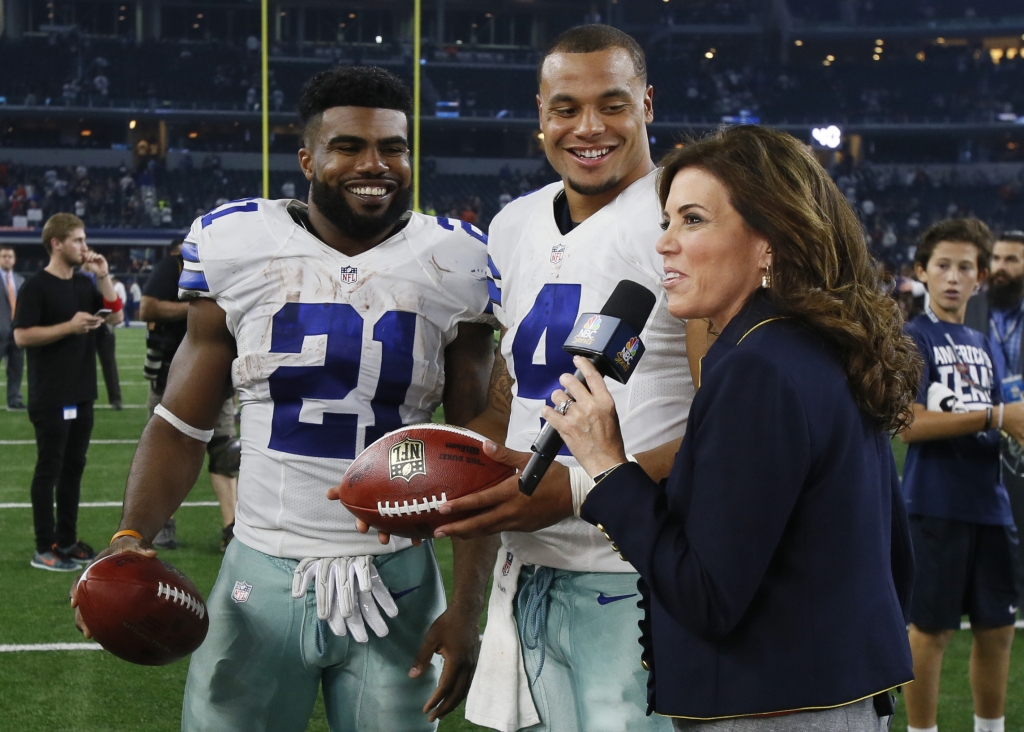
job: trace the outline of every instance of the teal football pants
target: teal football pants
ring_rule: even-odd
[[[638,622],[641,618],[636,573],[587,573],[526,566],[521,570],[515,605],[515,614],[532,694],[541,722],[520,732],[672,732],[671,720],[655,715],[646,717],[648,672],[642,668]]]
[[[331,732],[386,730],[390,732],[431,732],[437,728],[421,710],[436,686],[439,674],[439,658],[417,679],[407,677],[428,627],[445,609],[444,591],[430,542],[373,560],[382,580],[395,597],[399,612],[395,618],[385,618],[390,632],[380,639],[369,630],[369,643],[356,643],[349,635],[338,637],[317,618],[314,581],[303,598],[291,598],[292,577],[298,561],[273,557],[244,546],[238,539],[229,543],[218,578],[207,602],[211,625],[205,642],[192,656],[186,684],[181,727],[184,732],[302,732],[306,728],[321,685]]]

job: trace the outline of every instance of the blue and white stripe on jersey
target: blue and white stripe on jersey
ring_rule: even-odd
[[[198,254],[198,247],[195,243],[186,239],[182,246],[181,253],[185,264],[179,279],[179,290],[209,293],[209,287]]]
[[[485,313],[492,314],[494,306],[501,307],[501,275],[496,266],[492,258],[488,255],[487,281],[489,301],[485,309]]]

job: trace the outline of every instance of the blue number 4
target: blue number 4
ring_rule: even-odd
[[[358,418],[356,414],[324,411],[322,425],[299,420],[305,400],[340,401],[358,386],[363,345],[364,320],[351,305],[337,303],[286,303],[273,318],[271,353],[300,353],[305,336],[327,336],[324,366],[281,366],[267,379],[274,408],[269,448],[287,453],[324,458],[353,459],[357,449]],[[416,315],[409,312],[391,311],[384,314],[373,327],[373,339],[382,345],[381,367],[374,397],[370,403],[375,422],[366,429],[365,444],[401,426],[400,407],[404,402],[412,377]]]
[[[575,371],[571,355],[562,349],[562,345],[570,334],[577,318],[581,297],[581,288],[580,284],[548,283],[539,292],[532,308],[519,325],[511,347],[517,384],[517,397],[543,400],[550,405],[550,394],[560,386],[558,379],[562,373],[571,373]],[[542,338],[544,339],[544,363],[533,363]],[[563,446],[560,454],[569,454],[568,449]]]

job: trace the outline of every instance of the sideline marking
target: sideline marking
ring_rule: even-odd
[[[30,644],[16,644],[0,645],[0,653],[11,652],[42,651],[86,651],[103,650],[101,646],[97,643],[91,642],[78,642],[76,643],[52,643]]]
[[[136,444],[140,441],[137,439],[99,439],[90,441],[90,445],[111,445]],[[36,440],[0,440],[0,445],[7,445],[11,446],[20,445],[36,445]]]
[[[971,628],[970,621],[962,621],[960,625],[960,630],[967,630]],[[1024,620],[1019,620],[1015,622],[1015,628],[1020,629],[1024,629]]]
[[[103,501],[101,502],[83,502],[79,503],[79,508],[119,508],[123,506],[123,501]],[[215,501],[195,501],[182,503],[180,507],[216,507],[220,504]],[[31,503],[0,503],[0,509],[25,509],[33,507]]]

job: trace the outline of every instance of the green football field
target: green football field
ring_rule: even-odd
[[[142,725],[151,732],[178,730],[187,662],[159,668],[136,667],[98,650],[38,650],[44,644],[82,643],[66,599],[73,575],[36,570],[29,566],[33,545],[31,510],[26,507],[35,454],[32,429],[26,414],[0,411],[0,690],[0,729],[18,732],[25,730],[110,732],[124,730],[134,732]],[[119,502],[133,451],[146,420],[145,400],[147,385],[143,378],[144,332],[141,328],[117,330],[118,357],[125,407],[120,413],[107,409],[105,396],[99,400],[81,499],[83,503]],[[184,507],[178,511],[178,537],[183,547],[163,555],[188,575],[205,594],[212,587],[220,561],[220,514],[216,506]],[[946,655],[939,719],[944,730],[972,730],[972,710],[968,673],[970,634],[957,633]],[[79,521],[80,538],[98,548],[107,543],[121,516],[119,507],[81,507]],[[1008,730],[1024,729],[1024,670],[1022,633],[1017,633],[1006,716]],[[448,541],[435,545],[446,583],[450,587],[452,558]],[[460,709],[441,722],[441,731],[482,729],[464,721]],[[188,502],[206,502],[215,500],[204,471]],[[318,703],[308,730],[327,730],[322,703]],[[894,729],[905,730],[905,716],[901,709]]]

